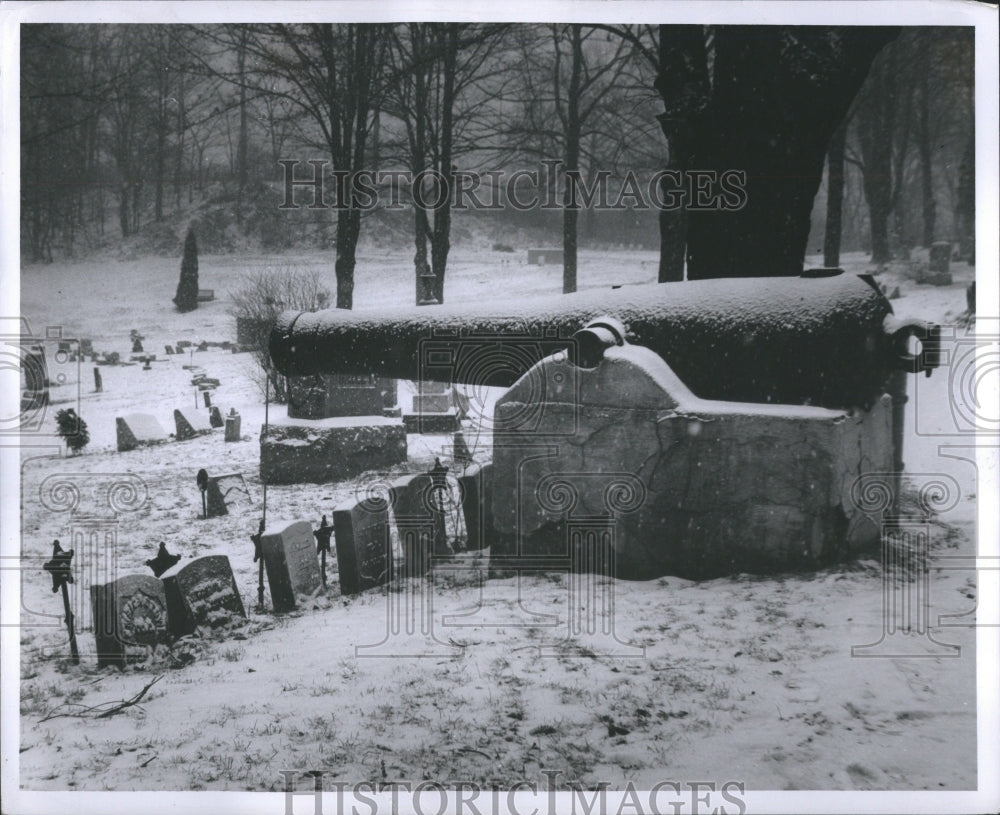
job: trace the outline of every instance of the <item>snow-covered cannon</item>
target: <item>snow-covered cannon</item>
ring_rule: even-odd
[[[928,370],[936,364],[934,326],[895,319],[890,305],[870,278],[823,270],[798,277],[723,279],[600,290],[526,301],[359,312],[335,311],[283,315],[271,336],[270,353],[278,370],[287,375],[370,372],[397,378],[508,386],[493,414],[491,563],[561,568],[568,559],[632,579],[674,574],[695,577],[815,564],[876,541],[886,503],[872,500],[871,478],[892,492],[899,468],[906,371]],[[919,354],[910,348],[914,334],[925,343]],[[604,554],[579,555],[579,548],[600,549]]]

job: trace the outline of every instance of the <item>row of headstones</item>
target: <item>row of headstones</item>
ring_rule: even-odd
[[[174,346],[168,345],[164,345],[166,355],[173,355],[182,354],[192,348],[196,351],[201,352],[207,351],[211,348],[218,348],[222,350],[229,350],[233,353],[237,353],[243,350],[248,350],[238,343],[234,343],[230,341],[202,341],[198,344],[185,340],[177,342]]]
[[[233,409],[224,417],[219,406],[212,406],[207,411],[174,409],[175,440],[183,440],[211,433],[214,429],[225,427],[225,442],[241,442],[241,416]],[[169,436],[154,415],[142,413],[134,413],[121,417],[116,417],[117,450],[123,452],[142,446],[157,444],[169,441]]]
[[[333,525],[341,594],[354,595],[390,582],[398,577],[421,577],[429,570],[433,557],[450,553],[445,537],[444,518],[437,505],[434,493],[438,486],[430,473],[404,475],[389,484],[388,497],[347,501],[333,510]],[[326,583],[320,567],[321,546],[314,544],[324,530],[316,534],[308,521],[275,522],[260,533],[259,548],[268,580],[274,612],[287,612],[297,608],[297,597],[314,595]],[[466,550],[479,551],[488,546],[487,531],[492,528],[492,507],[490,499],[491,464],[472,464],[458,477],[463,515],[468,536]],[[398,533],[403,563],[394,564],[390,532],[392,521]]]
[[[236,618],[246,618],[246,613],[228,557],[220,555],[199,558],[168,570],[159,577],[137,574],[124,576],[110,583],[90,586],[98,666],[124,665],[132,654],[145,655],[150,648],[196,632],[197,628],[217,628]]]

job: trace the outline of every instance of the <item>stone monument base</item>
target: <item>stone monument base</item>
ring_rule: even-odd
[[[443,412],[427,412],[403,414],[402,418],[406,428],[406,433],[433,434],[453,433],[462,427],[455,407]]]
[[[317,483],[345,480],[368,470],[381,470],[407,461],[406,429],[401,419],[378,416],[353,416],[310,420],[283,418],[271,421],[269,427],[262,428],[260,441],[261,451],[260,474],[264,484]]]

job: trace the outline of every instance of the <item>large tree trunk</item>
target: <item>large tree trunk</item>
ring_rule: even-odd
[[[337,284],[336,307],[342,309],[353,309],[354,274],[356,262],[356,250],[360,233],[360,210],[353,208],[340,210],[338,217],[336,236],[336,246],[337,256],[335,264],[335,272]]]
[[[831,139],[827,154],[828,177],[827,184],[827,207],[824,240],[824,266],[831,268],[838,267],[840,262],[840,247],[842,238],[845,155],[847,121],[845,120],[836,130]]]
[[[566,102],[564,169],[567,174],[567,181],[564,190],[563,227],[563,293],[571,293],[577,291],[578,209],[573,203],[573,187],[568,174],[579,172],[581,129],[579,102],[581,75],[583,64],[582,33],[580,24],[574,24],[570,26],[571,40],[571,70]]]
[[[821,179],[828,143],[861,85],[876,53],[898,33],[894,28],[839,28],[722,26],[715,33],[714,83],[708,115],[692,142],[691,167],[720,172],[732,169],[746,172],[746,204],[739,210],[689,208],[687,266],[688,278],[798,275],[802,271],[812,204]]]
[[[923,227],[922,236],[922,245],[929,248],[934,241],[936,214],[936,205],[933,194],[929,86],[930,60],[926,59],[921,65],[919,79],[919,113],[918,150],[920,159]]]
[[[658,74],[654,84],[664,102],[665,110],[658,119],[667,141],[668,153],[666,169],[684,171],[691,168],[691,139],[709,105],[710,87],[707,64],[705,33],[700,25],[660,25],[659,30],[658,57]],[[675,282],[683,279],[687,236],[687,212],[682,206],[676,209],[662,208],[659,214],[660,254],[658,282]],[[677,185],[664,177],[660,183],[660,201],[669,201],[669,191]]]
[[[448,180],[448,193],[434,214],[434,226],[431,239],[431,260],[434,276],[434,294],[439,303],[444,303],[444,287],[448,255],[450,250],[451,200],[450,191],[454,183],[452,168],[453,142],[453,124],[458,47],[458,23],[448,23],[441,39],[443,50],[442,68],[443,78],[443,88],[441,100],[441,124],[439,174]],[[439,201],[440,189],[434,200]]]

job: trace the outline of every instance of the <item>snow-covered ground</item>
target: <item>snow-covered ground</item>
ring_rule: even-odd
[[[171,307],[180,260],[91,261],[28,267],[22,273],[22,312],[37,335],[52,325],[129,359],[131,329],[143,333],[145,350],[159,356],[148,372],[139,365],[102,367],[103,393],[94,393],[91,365],[58,367],[67,380],[52,392],[54,405],[79,407],[92,441],[81,456],[67,457],[41,437],[22,452],[21,780],[24,788],[44,790],[281,790],[283,770],[323,769],[330,780],[458,780],[507,786],[555,769],[563,781],[645,788],[668,779],[737,780],[751,789],[967,789],[976,785],[976,695],[973,627],[934,628],[936,639],[961,647],[961,658],[852,659],[850,646],[876,642],[882,631],[883,576],[878,562],[865,559],[810,574],[728,578],[696,583],[675,578],[614,584],[616,634],[622,642],[646,648],[642,656],[606,657],[600,643],[554,646],[549,658],[539,658],[536,645],[556,642],[567,618],[565,577],[492,580],[483,589],[469,571],[443,575],[427,592],[442,641],[430,659],[355,658],[355,646],[377,644],[385,637],[387,591],[341,599],[335,586],[311,608],[280,617],[255,612],[257,573],[250,536],[261,512],[258,438],[265,411],[249,355],[217,350],[164,358],[165,344],[236,339],[225,295],[253,268],[319,267],[333,276],[331,255],[200,258],[200,287],[214,288],[218,299],[182,316]],[[70,519],[43,506],[38,493],[47,476],[79,473],[94,483],[127,472],[144,480],[149,500],[138,512],[121,514],[117,532],[119,574],[142,573],[160,542],[186,559],[212,553],[228,554],[250,617],[234,636],[189,644],[186,666],[166,652],[128,671],[97,670],[91,657],[69,666],[61,626],[61,605],[41,567],[54,538],[67,537]],[[934,564],[975,550],[975,469],[967,462],[941,457],[933,427],[950,423],[950,380],[943,370],[918,383],[909,407],[905,456],[910,473],[950,473],[961,486],[961,500],[931,524]],[[197,395],[183,366],[193,361],[221,382],[213,402],[241,412],[243,442],[226,444],[220,434],[123,453],[115,452],[115,417],[128,412],[151,412],[172,432],[174,407],[194,407]],[[512,255],[458,247],[450,258],[447,291],[450,302],[535,296],[560,291],[561,267],[527,267]],[[898,314],[950,322],[962,311],[973,269],[953,263],[954,284],[945,288],[917,285],[896,265],[877,278],[903,295],[892,303]],[[372,253],[358,257],[355,309],[413,301],[413,272],[408,253]],[[656,254],[623,251],[582,251],[579,288],[655,281]],[[356,482],[268,488],[268,515],[313,521],[358,489]],[[204,521],[195,473],[204,466],[210,473],[243,472],[256,503]],[[930,620],[975,609],[975,571],[931,569]],[[131,697],[162,673],[139,705],[111,718],[44,718],[64,702],[88,707]],[[411,466],[451,457],[449,437],[410,437]],[[557,616],[562,628],[508,619],[518,597],[524,610]],[[473,613],[481,606],[488,612],[478,625],[440,627],[442,617]],[[870,270],[863,256],[844,258],[850,272]],[[91,634],[79,636],[85,654],[93,648]]]

